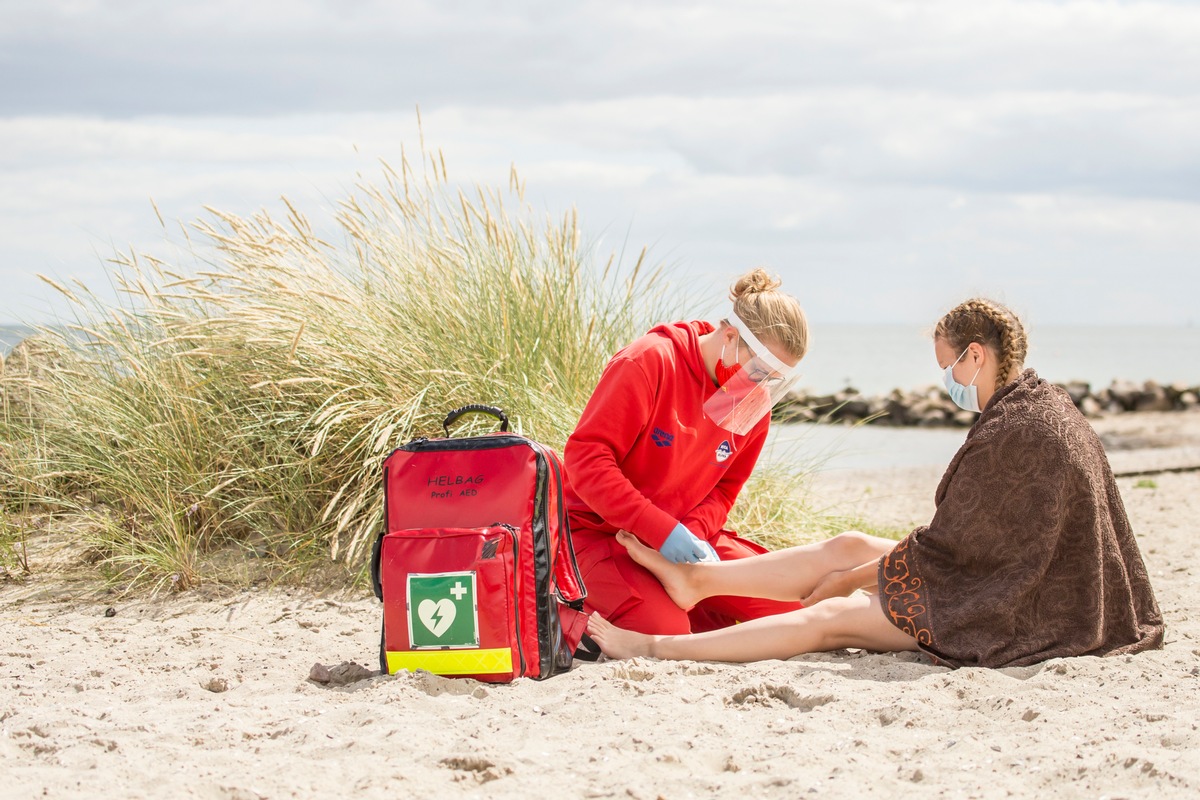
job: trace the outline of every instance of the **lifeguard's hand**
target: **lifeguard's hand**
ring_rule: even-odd
[[[711,545],[695,536],[687,527],[680,523],[675,526],[659,549],[660,553],[672,563],[694,563],[702,561],[720,561]]]

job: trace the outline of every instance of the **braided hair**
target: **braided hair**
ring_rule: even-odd
[[[938,323],[934,332],[934,338],[946,341],[954,350],[961,352],[974,342],[991,348],[998,355],[997,385],[1004,385],[1015,379],[1024,362],[1027,352],[1027,339],[1023,324],[1015,314],[1005,306],[983,298],[973,298],[962,303],[946,314]]]
[[[801,359],[807,353],[809,336],[805,314],[797,300],[784,292],[778,291],[781,281],[771,277],[763,268],[754,268],[740,277],[731,288],[730,297],[735,312],[759,339],[768,344],[773,341],[797,359]]]

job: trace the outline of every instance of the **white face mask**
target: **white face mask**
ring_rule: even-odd
[[[972,378],[970,384],[965,386],[957,382],[953,377],[952,370],[962,359],[969,350],[969,345],[953,364],[945,368],[943,380],[948,393],[953,402],[961,408],[965,410],[977,413],[981,410],[979,406],[977,387],[973,384],[981,369],[980,367]]]

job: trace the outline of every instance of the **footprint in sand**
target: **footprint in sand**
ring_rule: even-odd
[[[658,673],[653,669],[623,663],[619,663],[614,665],[610,674],[613,679],[623,679],[629,681],[648,681],[654,679]]]
[[[492,762],[484,758],[476,756],[450,756],[440,760],[439,764],[455,771],[457,780],[473,777],[480,783],[485,783],[512,774],[512,769],[507,767],[498,767]]]
[[[751,705],[770,706],[780,703],[803,712],[809,712],[818,707],[836,701],[833,695],[801,695],[789,686],[781,686],[770,684],[763,684],[758,686],[746,687],[736,692],[727,699],[727,704],[740,706]]]
[[[411,673],[410,684],[414,687],[428,695],[434,697],[444,694],[459,696],[470,696],[477,699],[488,697],[488,691],[482,684],[471,679],[459,678],[447,678],[421,670]]]

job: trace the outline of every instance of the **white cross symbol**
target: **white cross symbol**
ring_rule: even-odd
[[[456,601],[461,600],[467,591],[459,580],[449,592],[454,595]]]

